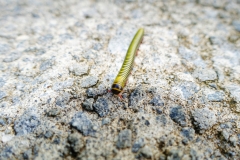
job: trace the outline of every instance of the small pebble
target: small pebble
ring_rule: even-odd
[[[118,149],[122,149],[131,147],[132,135],[132,134],[131,130],[127,129],[123,130],[119,133],[118,138],[116,145]]]
[[[94,111],[97,112],[100,117],[104,117],[104,116],[108,115],[109,112],[108,101],[107,99],[100,97],[102,98],[98,98],[97,100],[93,105]]]
[[[90,99],[86,99],[83,103],[82,105],[84,109],[89,111],[93,111],[93,105],[94,99],[92,98],[88,98]]]

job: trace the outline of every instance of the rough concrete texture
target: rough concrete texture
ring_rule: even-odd
[[[146,159],[236,159],[240,159],[240,4],[240,0],[186,0],[172,1],[142,0],[80,0],[57,1],[39,0],[0,0],[0,132],[0,159],[71,159],[94,160],[113,159],[117,160]],[[129,45],[136,31],[141,27],[145,29],[144,39],[139,49],[132,72],[123,93],[123,101],[108,92],[114,79],[120,68]]]

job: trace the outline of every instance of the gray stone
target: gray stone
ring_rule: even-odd
[[[145,144],[144,139],[142,138],[138,138],[134,143],[132,147],[132,152],[136,153],[137,152],[138,152],[140,148],[142,148]]]
[[[47,34],[38,38],[38,42],[41,44],[45,44],[51,42],[53,40],[53,36],[51,34]]]
[[[74,65],[74,66],[69,68],[70,71],[73,72],[74,75],[79,76],[83,75],[88,73],[88,69],[89,69],[88,65]]]
[[[163,112],[161,109],[157,108],[156,109],[156,113],[158,114],[162,114]]]
[[[183,82],[172,88],[172,94],[174,95],[177,89],[177,91],[180,91],[180,93],[179,93],[181,98],[185,100],[193,99],[191,98],[195,96],[194,95],[200,90],[200,88],[196,83],[192,82]]]
[[[189,127],[184,127],[186,128],[182,128],[181,133],[181,135],[185,137],[189,140],[191,141],[191,139],[192,141],[195,135],[195,130],[194,129]]]
[[[7,96],[5,92],[4,91],[0,91],[0,100],[6,97]]]
[[[199,56],[197,53],[183,46],[182,46],[178,48],[178,51],[181,56],[185,59],[188,60],[188,61],[197,59]]]
[[[68,136],[68,141],[70,145],[70,149],[75,153],[77,153],[81,152],[81,150],[85,145],[85,143],[82,136],[77,133],[73,133]]]
[[[52,108],[54,109],[50,109],[47,114],[48,116],[53,117],[54,117],[60,114],[61,112],[62,111],[58,108]]]
[[[143,90],[141,86],[138,86],[131,94],[129,100],[129,106],[138,106],[144,98],[146,96],[146,92]]]
[[[4,54],[8,51],[10,50],[10,46],[8,44],[0,43],[0,55],[3,54]]]
[[[50,130],[46,131],[46,133],[44,135],[45,138],[51,138],[52,137],[54,133],[51,131]]]
[[[83,78],[81,82],[81,87],[88,88],[86,87],[90,87],[96,85],[98,81],[98,78],[94,76],[89,76],[84,78]]]
[[[47,52],[44,50],[39,50],[34,54],[37,56],[39,56],[45,54]]]
[[[152,157],[153,155],[152,149],[148,146],[147,145],[145,146],[140,150],[142,151],[140,151],[142,156],[148,159]]]
[[[0,78],[0,88],[3,87],[6,82],[5,81],[1,76]]]
[[[131,130],[127,129],[126,129],[124,130],[123,130],[119,133],[118,138],[116,145],[118,149],[122,149],[131,147],[132,134]]]
[[[107,99],[103,98],[98,98],[97,100],[93,105],[94,111],[98,113],[97,114],[101,117],[105,117],[104,116],[108,115],[109,111],[108,103]]]
[[[97,90],[92,88],[88,88],[86,91],[87,96],[90,98],[95,98],[98,94]]]
[[[240,21],[235,20],[235,21],[232,22],[233,27],[234,25],[235,31],[236,29],[239,33],[240,31]]]
[[[92,111],[93,111],[93,105],[94,99],[92,98],[88,98],[90,99],[86,99],[82,104],[82,106],[85,110]]]
[[[231,128],[232,128],[232,126],[231,122],[226,122],[228,123],[224,123],[220,124],[220,126],[222,129]]]
[[[197,109],[193,111],[192,110],[192,114],[194,119],[194,124],[198,132],[199,130],[200,134],[202,132],[205,130],[209,129],[214,125],[217,123],[217,118],[214,112],[210,110],[208,109],[210,108],[204,107],[206,108]]]
[[[165,126],[167,123],[167,119],[165,115],[163,114],[156,117],[156,122],[159,123],[163,124]]]
[[[41,63],[40,66],[40,70],[43,71],[44,71],[50,68],[54,65],[54,61],[52,59],[48,59],[50,60],[47,60]]]
[[[161,98],[160,96],[156,96],[150,101],[150,105],[151,104],[154,106],[164,106],[164,102]]]
[[[12,102],[14,105],[19,103],[20,101],[20,97],[15,96],[12,98]]]
[[[180,160],[182,158],[183,154],[182,150],[178,149],[174,147],[170,148],[166,150],[167,158],[167,159],[172,160]]]
[[[7,123],[6,124],[6,119],[1,117],[0,118],[0,124],[1,126],[5,126]]]
[[[5,160],[9,159],[13,159],[13,157],[14,151],[12,146],[7,146],[3,148],[0,153],[0,159],[5,159],[3,160],[7,159]]]
[[[30,109],[29,111],[27,111],[19,118],[14,122],[14,129],[17,135],[25,135],[32,132],[39,126],[41,121],[40,120],[38,117],[38,116],[34,111],[33,113]]]
[[[88,59],[96,59],[97,58],[97,54],[91,50],[86,51],[83,55],[82,54],[83,58],[90,60]]]
[[[61,40],[69,40],[73,39],[72,35],[71,35],[67,33],[63,34],[60,34],[59,36]]]
[[[223,130],[222,133],[223,138],[227,141],[228,141],[230,135],[228,131],[227,130]]]
[[[226,86],[226,88],[230,93],[231,97],[234,98],[235,101],[240,102],[240,85],[234,84],[230,84]]]
[[[225,42],[224,41],[221,37],[220,37],[213,36],[209,37],[209,40],[212,45],[221,45]]]
[[[235,136],[230,136],[229,140],[234,147],[236,147],[238,140],[239,139]]]
[[[193,74],[194,77],[199,79],[201,81],[212,81],[217,79],[217,75],[215,71],[211,69],[199,69],[199,68],[195,70]]]
[[[208,94],[207,97],[209,101],[216,102],[220,102],[224,100],[224,96],[225,96],[223,92],[219,91],[217,91],[211,94]]]
[[[102,49],[102,45],[98,43],[97,43],[93,45],[93,49],[97,51],[100,51],[98,50]]]
[[[6,63],[12,62],[19,59],[21,57],[21,53],[17,52],[13,52],[11,53],[4,58],[3,61],[4,62],[8,62]]]
[[[95,136],[96,130],[95,131],[94,126],[92,122],[87,116],[85,113],[81,112],[77,112],[73,117],[71,122],[70,123],[71,125],[81,132],[84,136],[89,136],[87,135],[94,136]]]
[[[108,118],[104,118],[102,121],[102,125],[106,125],[110,123],[112,121]]]
[[[170,118],[175,122],[179,124],[179,125],[184,127],[185,125],[186,127],[186,116],[184,110],[181,106],[176,106],[178,107],[173,107],[170,111]]]
[[[60,90],[70,87],[73,85],[73,79],[70,79],[62,82],[58,82],[53,85],[53,90],[57,91]]]
[[[65,92],[63,95],[56,98],[56,105],[63,108],[66,107],[67,103],[69,102],[70,98],[71,95],[69,93]]]
[[[23,153],[23,158],[26,159],[31,159],[32,157],[32,150],[30,149],[26,151]]]

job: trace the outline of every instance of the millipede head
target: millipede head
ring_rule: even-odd
[[[119,84],[113,84],[111,89],[112,93],[117,95],[123,90],[123,86],[122,88]]]

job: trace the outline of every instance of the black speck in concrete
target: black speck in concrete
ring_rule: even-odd
[[[147,119],[145,122],[146,127],[147,126],[151,125],[150,124],[150,123]]]
[[[186,118],[185,113],[182,107],[180,106],[176,106],[178,107],[173,107],[170,112],[170,116],[173,121],[179,124],[179,125],[184,127],[185,125],[186,127]]]

